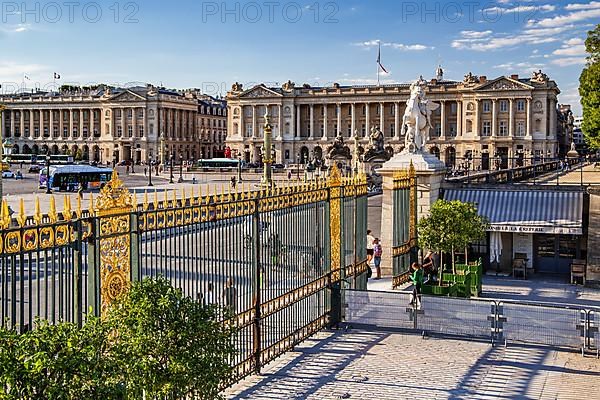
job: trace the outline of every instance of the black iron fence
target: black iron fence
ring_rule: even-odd
[[[335,167],[329,177],[304,183],[298,182],[266,188],[213,189],[206,193],[190,193],[170,191],[147,193],[140,199],[126,189],[115,174],[96,200],[92,199],[88,211],[83,211],[80,200],[73,210],[67,197],[62,211],[58,212],[52,199],[49,215],[26,216],[22,206],[15,218],[11,218],[5,202],[0,215],[0,309],[3,325],[23,330],[31,328],[35,318],[82,323],[89,311],[99,316],[108,304],[127,289],[129,283],[146,277],[163,276],[184,293],[208,304],[220,304],[236,316],[228,320],[239,328],[236,338],[238,353],[234,362],[237,379],[260,369],[265,364],[327,325],[339,323],[344,288],[366,288],[366,270],[367,183],[364,176],[342,177]],[[412,218],[406,208],[406,219]]]
[[[470,299],[436,296],[421,296],[420,307],[416,302],[410,304],[412,294],[405,292],[385,292],[350,290],[346,294],[345,322],[354,326],[366,326],[450,335],[479,338],[489,340],[493,344],[505,344],[513,342],[528,343],[580,349],[598,351],[600,342],[600,308],[595,307],[516,301],[481,299]]]

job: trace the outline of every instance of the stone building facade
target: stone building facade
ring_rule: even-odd
[[[198,98],[198,115],[200,131],[200,138],[201,144],[199,158],[215,158],[224,156],[225,148],[225,141],[227,134],[227,104],[225,100],[216,98],[206,95],[200,95]]]
[[[368,134],[373,127],[380,127],[384,134],[386,146],[395,152],[403,150],[402,120],[409,94],[409,84],[399,84],[375,86],[342,86],[336,83],[329,87],[297,86],[289,81],[281,87],[268,87],[261,84],[245,90],[241,84],[235,83],[227,96],[229,113],[227,145],[235,152],[240,153],[248,161],[259,161],[264,114],[268,110],[271,117],[277,163],[303,163],[310,158],[324,158],[326,149],[337,135],[342,136],[349,147],[353,147],[352,133],[356,131],[359,137],[359,146],[365,149],[368,144]],[[427,149],[449,165],[457,168],[467,161],[474,168],[488,169],[500,165],[506,167],[558,155],[557,128],[557,96],[560,92],[556,84],[540,71],[527,78],[521,78],[517,75],[503,76],[491,80],[468,73],[461,82],[443,79],[443,69],[437,68],[436,77],[427,82],[427,99],[441,105],[433,115],[433,127]]]
[[[104,163],[118,162],[124,160],[139,163],[182,156],[186,160],[197,160],[203,151],[203,146],[210,144],[210,149],[204,148],[207,155],[212,156],[215,150],[223,147],[226,134],[222,129],[219,135],[210,136],[203,124],[216,119],[221,119],[220,125],[225,126],[226,112],[212,114],[213,105],[207,106],[207,101],[213,101],[194,90],[174,91],[152,86],[127,88],[117,88],[101,85],[95,88],[72,88],[59,92],[39,92],[0,96],[0,100],[6,107],[1,120],[2,137],[13,144],[13,153],[26,154],[66,154],[79,155],[82,159]],[[225,106],[221,104],[218,109],[224,110]]]

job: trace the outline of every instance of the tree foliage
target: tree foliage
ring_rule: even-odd
[[[21,334],[5,329],[0,329],[0,399],[14,400],[47,399],[140,399],[186,398],[205,399],[218,398],[220,386],[230,375],[229,361],[234,353],[231,328],[216,319],[220,310],[215,306],[206,307],[181,293],[165,280],[159,279],[135,283],[129,292],[113,304],[102,319],[88,316],[83,327],[64,322],[53,325],[45,321],[37,321],[35,330]]]
[[[432,205],[429,215],[421,219],[418,224],[418,232],[419,246],[423,248],[427,248],[437,252],[454,253],[455,249],[462,249],[466,247],[471,243],[484,238],[488,223],[486,218],[477,214],[477,209],[472,203],[465,203],[457,200],[451,201],[440,200],[439,199]]]
[[[583,112],[583,117],[582,130],[589,147],[596,149],[600,149],[600,23],[594,29],[588,32],[588,36],[585,42],[586,50],[589,54],[587,64],[580,76],[580,83],[579,90]]]

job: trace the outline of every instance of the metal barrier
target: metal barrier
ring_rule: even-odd
[[[346,295],[346,303],[345,322],[350,325],[373,326],[381,328],[402,329],[413,331],[487,339],[494,343],[518,342],[593,350],[597,352],[600,344],[600,307],[579,307],[571,305],[502,301],[479,299],[468,299],[421,295],[421,305],[409,304],[411,296],[408,292],[387,292],[347,290]]]

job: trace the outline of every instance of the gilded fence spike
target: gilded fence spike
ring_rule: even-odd
[[[163,208],[165,208],[165,209],[169,207],[168,192],[168,190],[166,190],[162,193],[164,194],[163,204]]]
[[[132,197],[132,205],[134,210],[137,210],[138,202],[136,193],[134,190]]]
[[[39,198],[40,197],[36,196],[34,208],[34,212],[33,219],[36,225],[41,225],[42,221],[42,214],[40,210],[40,205]]]
[[[95,211],[94,198],[92,193],[90,193],[89,211],[89,212],[91,216],[95,215]]]
[[[143,205],[142,206],[144,211],[147,211],[149,207],[149,204],[148,193],[146,189],[144,192],[143,203]]]
[[[158,197],[158,193],[156,189],[155,188],[154,194],[153,205],[155,210],[158,209],[159,203]]]
[[[195,199],[194,186],[191,186],[190,202],[190,206],[196,205],[195,204]]]
[[[19,212],[17,216],[16,215],[16,219],[20,227],[22,227],[26,224],[27,217],[25,213],[24,199],[22,198],[21,197],[19,204]]]
[[[181,205],[183,208],[186,204],[187,200],[186,196],[185,187],[182,187],[181,190],[181,195],[182,193],[181,200]],[[191,206],[191,203],[190,204]]]
[[[77,196],[77,205],[76,212],[77,218],[81,218],[82,214],[82,207],[81,200],[81,196]]]
[[[9,228],[11,223],[11,218],[9,210],[8,203],[6,199],[5,198],[2,202],[2,219],[1,217],[2,223],[2,228],[5,229]]]
[[[173,189],[172,192],[172,205],[170,205],[174,208],[178,206],[177,205],[178,202],[176,189]]]
[[[70,198],[68,195],[64,195],[62,216],[64,220],[69,221],[72,219],[72,214],[71,209]]]
[[[50,219],[51,222],[54,223],[58,221],[58,213],[57,215],[55,200],[54,195],[51,195],[50,200],[50,209],[48,215]]]

